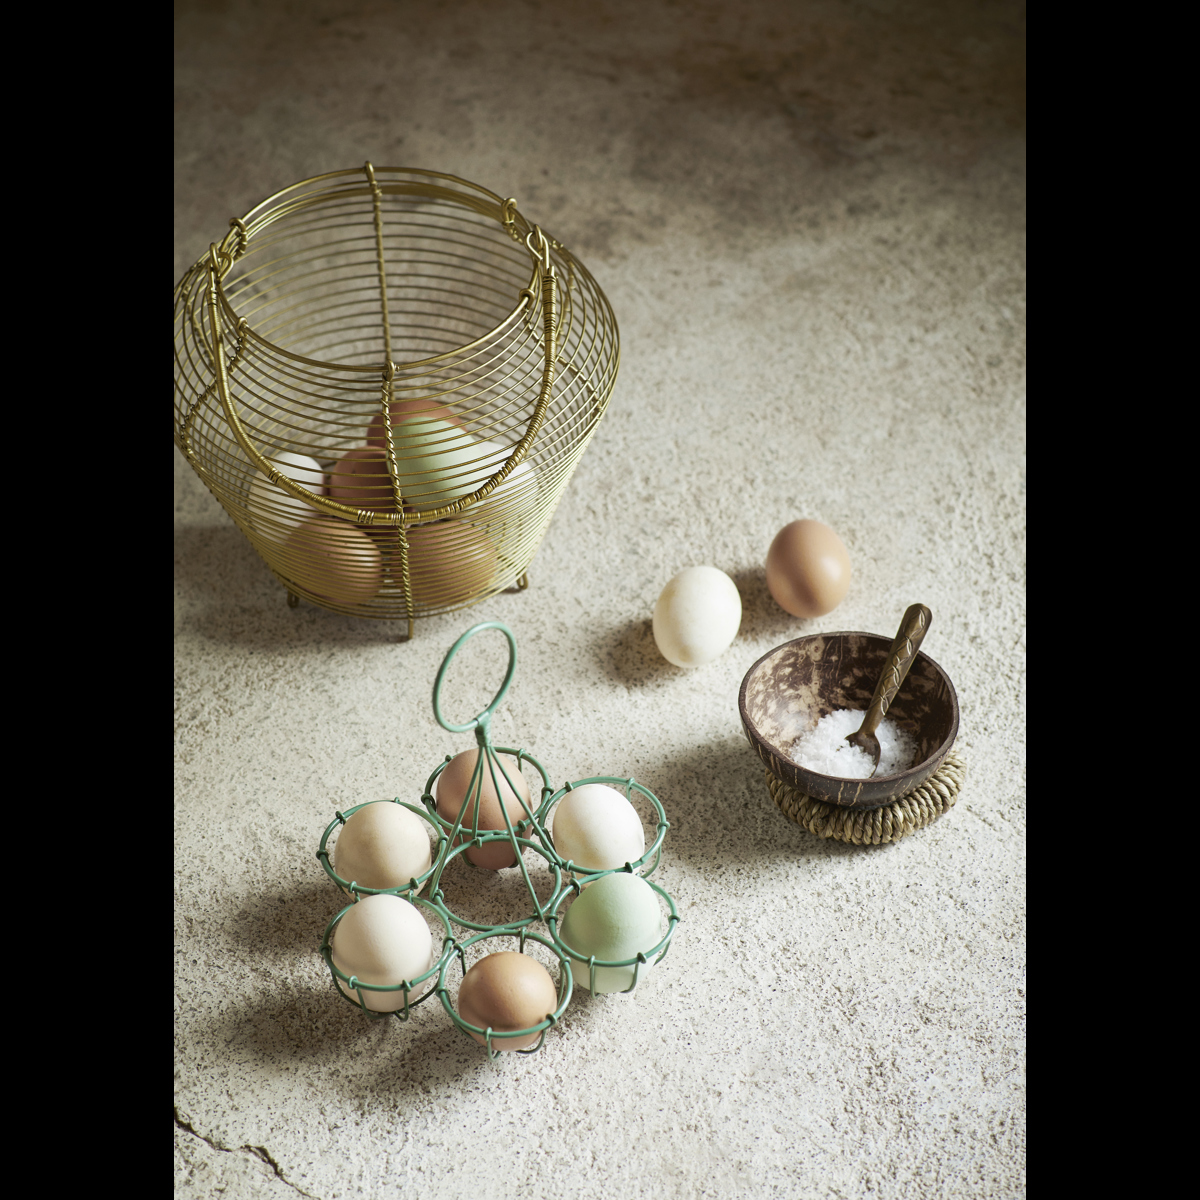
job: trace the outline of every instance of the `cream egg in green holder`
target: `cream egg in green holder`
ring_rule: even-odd
[[[656,891],[641,877],[624,872],[617,872],[594,880],[570,905],[562,922],[559,939],[565,948],[572,952],[571,967],[578,986],[586,989],[590,983],[588,961],[592,956],[599,962],[622,963],[635,959],[639,953],[649,956],[662,940],[662,916]],[[619,966],[596,966],[593,990],[597,994],[627,991],[635,982],[635,964]],[[648,961],[638,969],[637,979],[642,979],[652,964]]]

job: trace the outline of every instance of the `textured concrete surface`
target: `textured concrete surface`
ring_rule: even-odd
[[[519,199],[522,211],[580,254],[609,296],[621,325],[623,362],[613,399],[531,569],[532,589],[419,625],[414,643],[396,644],[396,628],[286,605],[277,583],[175,451],[176,670],[175,1195],[182,1197],[1002,1197],[1024,1195],[1025,498],[1024,493],[1024,7],[1007,3],[394,3],[178,3],[175,278],[255,202],[284,184],[363,161],[447,170]],[[316,948],[339,902],[313,854],[333,810],[370,799],[417,798],[431,768],[465,744],[434,724],[429,691],[443,653],[471,622],[502,618],[517,634],[522,662],[498,723],[499,740],[534,752],[557,779],[631,773],[661,796],[673,824],[658,875],[685,916],[667,960],[634,995],[577,999],[541,1054],[491,1062],[431,1004],[406,1024],[368,1021],[334,996]],[[736,693],[747,666],[774,645],[811,630],[891,631],[914,599],[935,613],[926,648],[957,683],[969,782],[955,810],[897,846],[855,848],[813,838],[775,810],[738,722]],[[674,572],[702,562],[733,576],[745,603],[741,632],[724,657],[691,673],[663,662],[649,632],[654,599]],[[847,542],[856,576],[842,607],[818,621],[789,619],[766,593],[762,561],[775,530],[800,515],[827,521]],[[500,650],[479,639],[452,683],[461,708],[486,701],[501,670]],[[482,911],[515,898],[508,874],[463,891]]]

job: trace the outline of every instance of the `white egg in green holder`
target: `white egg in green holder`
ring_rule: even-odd
[[[619,869],[640,859],[645,854],[645,835],[641,820],[631,803],[616,790],[604,784],[592,783],[571,789],[555,808],[551,834],[557,854],[588,871]]]
[[[597,776],[568,783],[545,802],[538,814],[539,820],[547,826],[556,854],[586,886],[591,878],[615,870],[627,870],[644,876],[652,873],[660,863],[662,842],[671,824],[655,794],[632,778]],[[643,818],[633,803],[635,796],[643,807],[649,805],[648,819],[654,823],[655,835],[648,848]]]
[[[633,991],[648,969],[664,957],[673,929],[679,918],[673,902],[664,890],[632,873],[621,871],[598,877],[573,900],[556,932],[551,918],[551,928],[556,944],[568,953],[578,986],[597,994]],[[665,935],[660,896],[666,901],[670,911]]]

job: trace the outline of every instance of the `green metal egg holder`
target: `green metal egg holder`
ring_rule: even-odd
[[[546,921],[556,948],[569,959],[572,973],[577,971],[576,963],[587,972],[589,994],[595,997],[596,968],[633,968],[633,977],[630,987],[621,990],[620,995],[636,990],[643,966],[659,964],[665,957],[676,926],[681,919],[671,896],[660,886],[642,877],[647,884],[667,905],[669,911],[667,932],[660,942],[650,949],[626,960],[600,960],[594,956],[584,957],[561,938],[558,929],[558,910],[569,893],[579,894],[583,887],[606,875],[633,872],[624,868],[594,873],[584,880],[577,878],[566,885],[555,899]]]
[[[337,925],[358,899],[346,906],[330,921],[323,936],[320,952],[330,971],[335,992],[344,1000],[364,1012],[372,1019],[394,1017],[401,1021],[407,1021],[413,1008],[427,1000],[437,992],[437,985],[431,987],[415,999],[411,999],[412,992],[436,975],[440,979],[442,970],[455,943],[447,914],[437,905],[421,897],[408,895],[401,898],[435,913],[445,929],[442,952],[425,972],[411,980],[404,980],[394,985],[369,984],[343,972],[332,962],[332,938]],[[373,1011],[366,1006],[364,993],[395,993],[404,992],[404,1004],[402,1009],[389,1011]],[[357,1001],[346,993],[338,984],[339,980],[355,990]]]
[[[573,976],[570,961],[551,940],[523,929],[497,928],[493,927],[464,942],[448,946],[449,954],[445,955],[436,990],[447,1013],[458,1027],[467,1033],[485,1037],[488,1057],[494,1060],[502,1052],[502,1048],[493,1048],[493,1042],[528,1037],[536,1033],[540,1035],[536,1045],[514,1051],[523,1054],[533,1054],[541,1049],[545,1041],[546,1032],[560,1020],[569,1005],[573,991]],[[454,957],[459,959],[463,977],[467,971],[465,951],[480,942],[499,937],[519,937],[519,952],[524,953],[526,941],[535,941],[554,953],[560,962],[560,978],[557,986],[558,1002],[556,1009],[540,1022],[525,1029],[512,1031],[498,1031],[473,1025],[465,1021],[453,1007],[446,984],[446,977]]]
[[[662,845],[670,825],[658,797],[631,777],[595,776],[570,782],[554,792],[548,774],[537,759],[522,750],[492,746],[489,721],[511,684],[516,664],[516,643],[512,632],[500,621],[475,624],[455,642],[444,659],[433,686],[434,716],[442,727],[452,733],[473,732],[480,751],[466,796],[454,823],[439,816],[433,794],[436,781],[453,757],[449,755],[430,775],[421,798],[423,809],[395,800],[429,821],[438,833],[437,852],[430,870],[401,888],[383,889],[435,913],[445,930],[442,952],[430,969],[416,979],[389,986],[364,984],[333,966],[331,940],[337,924],[350,906],[339,912],[326,929],[321,948],[338,995],[374,1019],[388,1015],[407,1021],[411,1009],[436,993],[457,1027],[485,1037],[489,1059],[499,1056],[493,1041],[540,1033],[537,1044],[517,1053],[536,1053],[544,1044],[546,1031],[560,1020],[572,996],[576,971],[586,971],[589,991],[595,996],[596,968],[633,968],[632,983],[622,994],[635,990],[645,967],[663,961],[680,917],[673,899],[663,888],[646,878],[660,863]],[[559,1007],[542,1022],[525,1030],[499,1032],[470,1025],[454,1011],[444,982],[451,960],[457,956],[466,974],[465,949],[489,938],[519,937],[521,949],[531,938],[557,955],[561,965]],[[565,901],[605,874],[637,873],[654,859],[642,877],[669,909],[666,934],[655,946],[624,961],[585,958],[564,942],[558,934],[559,910]],[[544,823],[556,804],[570,791],[593,782],[624,789],[628,801],[634,789],[650,803],[657,816],[655,841],[637,861],[600,872],[577,867],[559,855]],[[535,911],[502,925],[484,925],[464,919],[449,909],[439,883],[448,864],[468,851],[503,841],[512,847]],[[510,650],[507,674],[491,703],[478,716],[463,724],[450,724],[441,712],[440,695],[448,665],[467,640],[490,629],[504,634]],[[504,803],[500,805],[505,829],[479,829],[479,803],[485,762],[497,795],[504,795],[498,785],[502,777],[526,814],[514,824]],[[501,753],[533,765],[543,780],[541,800],[533,810],[524,802],[500,758]],[[554,873],[554,889],[548,902],[540,903],[523,858],[526,848],[545,859]],[[331,868],[326,843],[332,831],[363,804],[336,816],[324,833],[318,855],[328,876],[343,890],[355,896],[377,893],[341,879]],[[389,1013],[375,1012],[365,1007],[363,992],[396,992],[405,991],[404,1009]],[[437,974],[439,983],[413,1001],[409,993]],[[475,931],[477,935],[461,943],[453,937],[451,924]],[[550,940],[527,929],[536,920],[547,924]],[[338,986],[338,979],[356,989],[357,1002]],[[415,893],[428,885],[428,899]],[[467,812],[474,813],[469,825],[463,821]],[[531,830],[537,840],[520,835]],[[564,871],[575,877],[564,883]]]
[[[571,860],[559,858],[564,870],[587,882],[616,870],[642,874],[643,878],[651,874],[658,866],[661,859],[661,848],[670,825],[660,801],[650,790],[633,779],[607,776],[595,776],[566,783],[563,788],[543,800],[537,815],[540,828],[558,803],[572,790],[590,784],[604,784],[617,790],[624,789],[626,798],[632,805],[631,792],[635,790],[648,800],[657,814],[656,836],[650,847],[634,863],[627,862],[620,867],[595,870],[574,865]],[[643,873],[642,869],[653,855],[655,861]],[[553,847],[552,835],[546,834],[549,844]]]
[[[430,820],[430,815],[425,809],[396,799],[389,801],[369,801],[345,810],[335,812],[335,819],[327,826],[316,854],[328,876],[341,890],[355,897],[362,895],[391,894],[407,898],[420,892],[428,880],[432,877],[448,841],[440,820]],[[376,803],[393,803],[408,810],[433,826],[438,839],[436,848],[431,854],[431,866],[427,871],[400,887],[373,889],[360,885],[355,881],[348,881],[339,876],[331,865],[327,842],[334,830],[344,826],[349,817],[360,810]]]

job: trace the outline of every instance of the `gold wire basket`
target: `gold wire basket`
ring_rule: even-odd
[[[514,202],[449,174],[366,165],[305,180],[270,196],[239,220],[182,278],[174,294],[174,442],[283,585],[293,606],[300,598],[350,616],[408,620],[460,609],[510,587],[526,587],[529,566],[567,484],[609,401],[619,362],[618,330],[610,305],[590,274],[561,244],[527,222]]]

